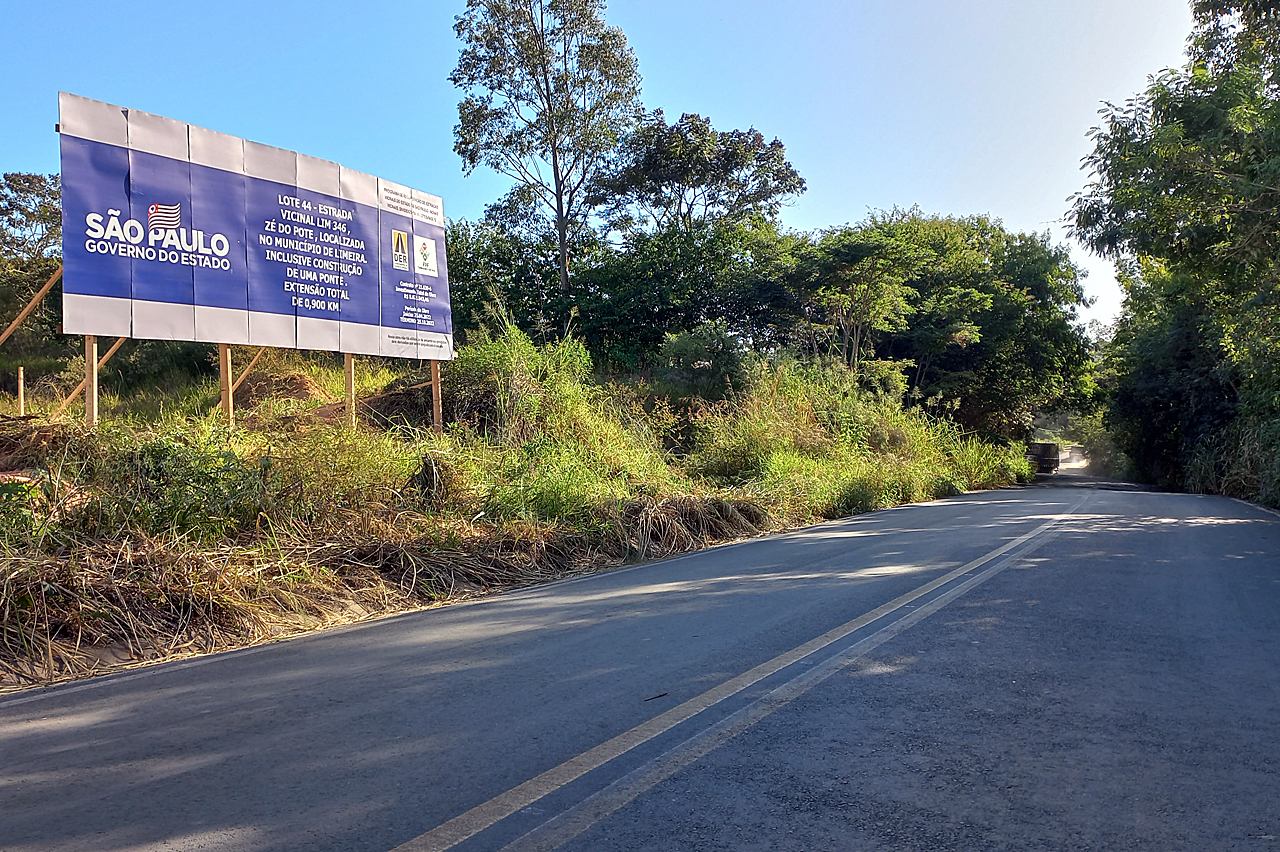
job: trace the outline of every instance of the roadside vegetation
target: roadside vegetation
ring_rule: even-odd
[[[0,470],[21,471],[0,485],[1,685],[14,686],[141,660],[240,645],[294,632],[684,551],[792,525],[1013,482],[1030,475],[1018,446],[995,447],[885,395],[860,391],[846,367],[760,359],[744,364],[740,388],[713,402],[698,400],[673,405],[641,382],[599,382],[585,347],[572,336],[539,346],[508,321],[476,337],[444,371],[449,428],[442,436],[430,431],[430,391],[394,391],[422,380],[411,371],[396,375],[394,362],[369,361],[360,377],[366,391],[390,390],[362,409],[357,431],[315,415],[342,375],[329,358],[274,352],[260,375],[262,387],[293,387],[294,395],[243,399],[242,427],[228,432],[211,411],[217,392],[212,379],[194,382],[158,414],[145,393],[108,400],[105,426],[91,431],[70,424],[8,419],[0,427]]]
[[[1118,261],[1125,298],[1123,313],[1098,346],[1103,426],[1135,476],[1172,489],[1224,494],[1280,507],[1280,190],[1275,179],[1280,170],[1280,20],[1272,4],[1193,0],[1194,22],[1185,67],[1163,71],[1127,103],[1108,107],[1093,136],[1092,183],[1075,201],[1076,234],[1095,250]]]
[[[753,128],[724,130],[696,112],[670,117],[642,105],[638,62],[621,31],[605,24],[602,0],[523,4],[471,1],[455,21],[461,49],[451,80],[461,90],[454,144],[464,170],[495,169],[512,183],[479,220],[448,223],[447,258],[457,359],[444,365],[444,434],[434,434],[421,364],[361,358],[359,429],[340,425],[343,378],[339,356],[270,352],[236,394],[237,429],[219,426],[213,346],[189,342],[127,341],[102,374],[103,427],[89,431],[47,417],[84,375],[79,341],[61,336],[57,287],[0,350],[0,687],[37,682],[152,658],[204,651],[668,554],[819,520],[1030,478],[1022,447],[1039,412],[1098,410],[1091,350],[1075,311],[1086,303],[1079,270],[1047,234],[1017,233],[990,215],[934,215],[909,207],[806,233],[785,228],[782,211],[807,188],[781,141]],[[59,264],[61,213],[58,177],[8,172],[0,186],[0,317],[14,317]],[[14,418],[17,367],[24,367],[33,419]]]

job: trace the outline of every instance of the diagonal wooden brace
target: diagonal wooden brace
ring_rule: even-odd
[[[32,298],[27,305],[0,335],[0,344],[1,346],[43,299],[62,276],[63,268],[60,264],[56,271]]]

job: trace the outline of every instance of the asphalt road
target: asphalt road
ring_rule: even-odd
[[[632,850],[1280,850],[1280,517],[1224,498],[1159,494],[1063,474],[1036,485],[908,506],[644,566],[276,644],[0,699],[0,849],[7,850]]]

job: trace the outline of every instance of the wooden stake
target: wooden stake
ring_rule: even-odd
[[[232,376],[231,345],[219,342],[220,402],[220,407],[224,415],[225,425],[229,428],[234,428],[234,410]]]
[[[98,372],[97,339],[95,335],[85,335],[85,379],[84,388],[86,409],[85,414],[85,423],[87,427],[92,428],[98,426]]]
[[[19,417],[25,416],[25,384],[24,367],[20,366],[17,369],[17,391],[18,413]]]
[[[259,348],[257,352],[232,385],[231,390],[233,395],[245,380],[253,368],[265,353],[268,348],[264,346]]]
[[[232,380],[233,375],[231,353],[231,345],[219,343],[219,361],[220,389],[219,408],[223,412],[226,425],[230,428],[234,428],[234,394],[245,380],[266,351],[267,347],[260,347],[241,374]]]
[[[440,379],[440,364],[438,360],[432,359],[430,363],[433,400],[433,409],[434,431],[438,434],[442,434],[443,428],[442,403],[442,389]]]
[[[346,410],[348,425],[351,430],[355,431],[357,418],[355,387],[355,358],[353,353],[344,353],[346,388]]]
[[[72,392],[64,400],[56,411],[50,416],[50,420],[54,420],[62,414],[70,405],[86,388],[86,380],[82,380]],[[102,368],[118,350],[127,338],[119,338],[106,353],[97,360],[97,371]],[[86,379],[88,371],[86,368]]]
[[[62,276],[63,267],[60,265],[56,271],[33,297],[26,306],[10,324],[0,336],[0,345],[6,340],[47,294],[54,285]]]

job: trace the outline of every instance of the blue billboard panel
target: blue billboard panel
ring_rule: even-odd
[[[202,234],[199,245],[206,247],[221,261],[193,266],[193,297],[196,305],[243,311],[248,310],[248,270],[245,251],[246,180],[243,175],[191,163],[191,219]]]
[[[299,239],[293,235],[292,226],[280,216],[282,209],[292,209],[291,204],[296,202],[297,187],[252,178],[247,181],[245,207],[247,256],[249,273],[248,306],[251,311],[290,315],[296,315],[296,310],[285,282],[295,277],[296,270],[307,265],[307,255],[298,249]]]
[[[451,313],[449,309],[447,279],[440,277],[443,257],[443,217],[438,198],[386,181],[379,180],[380,236],[382,243],[381,286],[381,322],[384,329],[385,354],[395,354],[403,357],[442,358],[436,353],[445,340],[452,341]]]
[[[141,223],[146,231],[145,254],[133,258],[132,336],[156,339],[181,340],[192,339],[195,333],[194,310],[194,266],[201,260],[215,260],[206,235],[192,221],[190,162],[129,149],[131,217]]]
[[[378,325],[380,321],[379,215],[377,208],[344,200],[337,209],[322,209],[321,213],[329,219],[328,229],[339,261],[344,266],[341,270],[341,285],[344,289],[341,317],[343,321]]]
[[[146,234],[144,242],[145,253],[133,258],[133,299],[194,305],[193,268],[201,254],[214,259],[209,239],[192,222],[190,163],[130,150],[128,154],[131,217],[142,225]]]
[[[127,149],[63,135],[60,140],[63,181],[64,280],[74,282],[75,292],[86,296],[130,300],[132,296],[132,255],[145,240],[144,227],[139,223],[130,224],[130,214]],[[83,178],[68,181],[65,176],[69,173]],[[79,329],[68,328],[69,332],[79,333]]]
[[[398,333],[403,330],[415,328],[408,313],[411,305],[406,296],[412,290],[412,219],[388,210],[381,210],[379,218],[380,241],[385,250],[381,252],[380,279],[381,326],[389,331],[385,338],[387,346],[384,354],[417,358],[417,338],[413,335]]]
[[[452,333],[444,239],[444,219],[439,199],[332,163],[63,93],[60,97],[64,211],[64,325],[67,332],[310,348],[444,360],[452,357]]]

